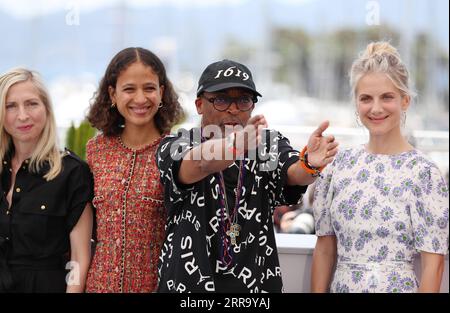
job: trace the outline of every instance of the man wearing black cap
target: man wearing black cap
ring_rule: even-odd
[[[323,132],[328,126],[328,122],[323,122],[311,136],[301,154],[290,146],[288,139],[275,131],[265,132],[267,125],[264,115],[251,116],[252,111],[261,94],[256,90],[250,70],[244,65],[230,60],[223,60],[209,65],[200,77],[195,104],[198,112],[202,117],[201,128],[195,128],[189,131],[182,130],[175,136],[168,136],[162,140],[157,153],[157,162],[165,192],[165,204],[168,214],[166,229],[166,238],[161,251],[158,269],[159,281],[158,292],[282,292],[281,273],[275,241],[272,218],[274,208],[282,204],[296,203],[308,185],[313,182],[324,166],[332,161],[337,151],[337,144],[332,136],[322,137]]]

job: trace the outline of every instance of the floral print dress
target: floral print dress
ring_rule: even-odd
[[[414,256],[421,251],[446,255],[448,252],[449,224],[449,207],[448,188],[438,168],[428,157],[418,150],[413,150],[395,155],[372,154],[365,151],[364,145],[337,153],[334,161],[324,171],[316,186],[314,198],[314,213],[317,236],[335,235],[337,243],[337,265],[330,288],[330,292],[416,292],[418,288],[418,281],[413,269]]]

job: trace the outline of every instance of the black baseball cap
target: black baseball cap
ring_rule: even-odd
[[[263,97],[256,89],[250,70],[245,65],[225,58],[224,60],[212,63],[206,67],[199,80],[197,92],[197,96],[206,91],[209,92],[214,92],[235,87],[244,88],[253,92],[255,96]]]

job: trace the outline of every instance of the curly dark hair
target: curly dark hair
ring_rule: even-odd
[[[146,49],[138,47],[130,47],[122,50],[113,57],[106,70],[104,77],[102,78],[98,89],[94,94],[87,117],[92,126],[103,132],[107,136],[113,136],[121,134],[123,130],[124,118],[116,108],[111,108],[111,101],[108,89],[110,85],[115,89],[119,75],[131,65],[136,62],[140,62],[147,66],[150,66],[158,77],[160,85],[164,86],[164,90],[162,100],[163,105],[157,112],[154,118],[157,129],[163,134],[169,132],[171,128],[185,118],[185,114],[178,100],[178,96],[167,76],[165,68],[161,60],[153,53]]]

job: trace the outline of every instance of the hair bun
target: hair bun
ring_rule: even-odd
[[[394,47],[389,43],[384,41],[379,41],[381,42],[373,42],[368,45],[363,53],[362,58],[370,59],[368,58],[382,59],[386,57],[390,59],[390,60],[395,59],[397,60],[400,59],[400,55],[397,49]]]
[[[401,57],[397,49],[388,42],[383,41],[369,43],[365,49],[360,53],[358,58],[353,63],[350,72],[350,83],[352,87],[352,97],[355,96],[357,84],[361,77],[368,73],[377,72],[386,73],[401,93],[410,96],[414,96],[415,92],[409,87],[409,74],[407,69],[401,59]]]

